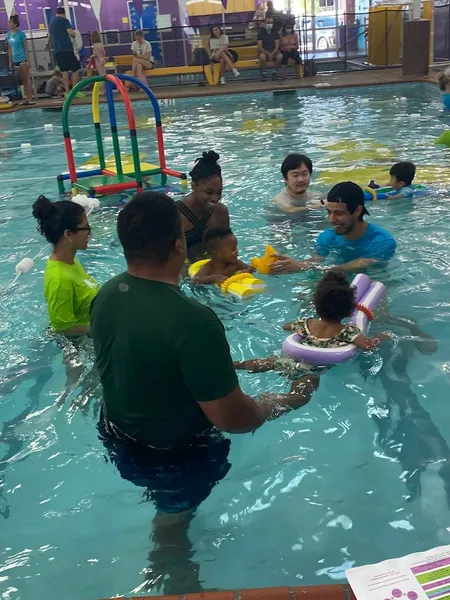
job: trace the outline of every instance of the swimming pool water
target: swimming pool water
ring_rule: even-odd
[[[191,560],[199,566],[204,589],[328,583],[345,578],[343,569],[450,542],[449,393],[450,211],[444,181],[438,181],[430,198],[371,205],[371,221],[389,228],[399,243],[395,260],[375,273],[387,285],[390,312],[413,319],[439,342],[435,354],[419,354],[405,328],[392,327],[381,314],[375,327],[395,331],[399,341],[327,372],[309,406],[264,426],[253,435],[233,436],[230,472],[199,509],[190,526]],[[0,117],[0,421],[0,598],[18,600],[92,598],[164,590],[164,573],[173,566],[166,553],[155,562],[151,525],[154,508],[142,499],[142,491],[122,479],[105,457],[95,431],[100,395],[89,348],[63,350],[46,334],[47,320],[42,294],[43,255],[34,271],[22,277],[14,288],[6,290],[21,257],[36,255],[44,245],[31,216],[31,204],[41,192],[57,199],[55,176],[66,168],[59,114],[28,111]],[[299,258],[311,254],[315,235],[327,225],[321,216],[291,224],[267,218],[266,204],[282,186],[279,165],[290,151],[303,151],[312,157],[317,173],[313,188],[324,192],[330,187],[323,173],[355,165],[388,168],[395,160],[411,160],[448,180],[449,152],[432,144],[447,124],[440,114],[440,95],[429,85],[410,85],[284,95],[260,94],[179,101],[163,109],[168,165],[182,170],[204,150],[214,148],[222,157],[226,201],[244,260],[263,253],[266,243]],[[266,293],[248,304],[233,304],[212,290],[185,290],[215,308],[223,320],[235,359],[265,356],[281,347],[283,321],[311,313],[310,294],[320,274],[307,273],[268,279]],[[110,207],[90,216],[93,229],[90,249],[79,257],[91,273],[102,283],[125,267],[115,231],[116,208]],[[89,107],[71,109],[71,134],[77,140],[76,157],[79,164],[95,153]],[[274,374],[241,375],[241,383],[249,394],[287,389],[287,382]],[[154,129],[145,124],[151,114],[148,104],[135,105],[142,152],[155,161]],[[284,113],[268,117],[266,109],[283,106]],[[32,142],[32,153],[19,151],[23,142]],[[126,134],[124,112],[120,107],[121,135]],[[144,585],[159,572],[159,586]],[[392,102],[393,95],[408,97],[406,104]],[[244,112],[242,120],[232,117],[237,107]],[[44,123],[53,123],[53,131],[44,133]],[[359,103],[362,97],[377,101],[368,105]],[[350,125],[329,123],[349,119]],[[339,141],[346,152],[332,145]],[[356,154],[349,141],[357,141]]]

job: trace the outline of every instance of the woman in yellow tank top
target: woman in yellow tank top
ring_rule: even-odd
[[[89,236],[91,230],[83,207],[73,201],[64,201],[52,202],[44,196],[40,196],[33,206],[33,215],[38,221],[38,230],[53,246],[53,251],[47,262],[44,275],[44,295],[46,299],[51,327],[57,332],[73,337],[90,334],[90,305],[99,290],[99,285],[84,269],[76,258],[77,251],[87,249]]]

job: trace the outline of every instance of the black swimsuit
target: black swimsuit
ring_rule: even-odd
[[[207,228],[206,222],[207,223],[214,209],[212,208],[207,212],[201,220],[180,200],[176,204],[181,213],[193,224],[193,228],[186,232],[185,235],[188,249],[193,246],[202,242],[203,236]]]

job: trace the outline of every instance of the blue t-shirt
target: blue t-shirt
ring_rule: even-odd
[[[446,111],[450,111],[450,93],[444,93],[442,97],[443,104]]]
[[[10,31],[6,35],[7,42],[11,48],[12,56],[12,60],[14,63],[18,63],[26,61],[26,53],[25,49],[26,37],[25,33],[19,29],[14,33]]]
[[[398,190],[393,190],[392,192],[388,192],[385,196],[395,196],[400,195],[405,198],[412,198],[414,193],[414,189],[410,186],[406,186]]]
[[[56,54],[64,52],[73,52],[73,45],[70,37],[67,31],[73,27],[67,18],[61,16],[57,16],[51,21],[49,30],[52,40],[53,49]]]
[[[368,258],[383,261],[387,261],[394,255],[396,248],[396,243],[393,237],[389,232],[374,224],[369,224],[365,233],[359,238],[355,240],[347,240],[342,236],[337,235],[333,228],[329,228],[321,233],[317,240],[316,253],[320,256],[326,256],[333,251],[338,253],[342,263],[346,263],[361,258]]]

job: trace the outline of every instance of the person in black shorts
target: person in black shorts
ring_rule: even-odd
[[[298,34],[294,30],[295,22],[289,21],[285,23],[282,29],[280,37],[280,50],[282,57],[282,79],[286,79],[286,67],[288,64],[289,59],[293,59],[296,65],[297,77],[301,78],[301,68],[302,60],[299,51],[299,47],[300,47]]]
[[[63,75],[64,88],[66,93],[70,91],[69,80],[69,73],[72,72],[72,83],[75,87],[79,80],[79,71],[81,67],[80,63],[74,53],[73,43],[71,38],[75,38],[75,33],[70,22],[65,15],[65,11],[63,7],[56,8],[56,15],[50,24],[49,31],[51,38],[57,64]]]
[[[252,432],[267,421],[306,404],[320,381],[314,376],[298,379],[287,394],[264,393],[257,401],[241,391],[222,323],[211,309],[184,295],[179,287],[180,274],[186,259],[186,243],[181,214],[174,201],[163,193],[145,192],[136,195],[119,213],[117,230],[127,264],[127,271],[107,282],[91,304],[91,329],[98,370],[103,389],[103,410],[98,426],[101,440],[107,449],[107,458],[127,481],[145,489],[145,497],[154,503],[156,511],[153,521],[152,549],[147,579],[163,578],[165,594],[199,590],[198,565],[193,564],[187,529],[195,511],[230,470],[229,460],[230,438],[224,434]]]

